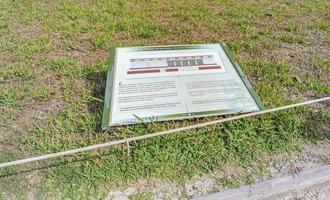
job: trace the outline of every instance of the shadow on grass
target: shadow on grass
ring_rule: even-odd
[[[88,82],[88,84],[92,86],[92,92],[91,96],[93,97],[88,103],[87,108],[88,106],[88,112],[94,115],[98,116],[97,124],[96,127],[97,127],[95,131],[98,132],[102,132],[101,127],[103,108],[103,104],[105,93],[107,75],[107,71],[92,71],[88,73],[87,72],[86,79]]]
[[[311,110],[308,112],[308,116],[306,116],[306,118],[305,133],[306,134],[310,137],[314,137],[320,139],[330,139],[330,122],[329,124],[330,118],[330,110],[329,103],[324,103],[325,108],[322,108],[322,111],[316,111],[316,112]]]
[[[83,162],[92,162],[96,159],[101,157],[99,156],[104,156],[112,154],[117,148],[121,150],[121,156],[126,159],[132,156],[137,156],[134,153],[134,148],[146,148],[150,147],[150,143],[144,143],[141,141],[134,141],[130,143],[130,154],[125,144],[121,144],[108,147],[100,148],[102,149],[94,150],[99,152],[102,151],[101,155],[96,154],[96,155],[76,155],[61,156],[61,158],[66,157],[71,160],[61,161],[56,161],[57,158],[53,158],[48,160],[36,161],[29,163],[15,166],[24,166],[28,164],[40,163],[41,167],[26,167],[30,169],[12,170],[14,166],[4,168],[0,170],[0,179],[3,178],[20,175],[25,174],[36,171],[43,170],[48,170],[55,167],[64,166],[76,163],[81,163],[83,166]],[[179,137],[182,139],[186,139],[193,136],[189,134],[183,134]],[[166,138],[165,141],[169,142],[177,140],[177,138]],[[200,133],[196,133],[192,135],[199,134]]]
[[[38,170],[40,170],[69,165],[73,163],[79,163],[83,164],[83,162],[93,162],[94,159],[99,157],[101,155],[81,155],[81,157],[76,158],[72,158],[66,161],[50,161],[41,167],[36,167],[13,172],[6,172],[0,176],[2,178],[23,174]],[[305,133],[310,137],[325,139],[326,138],[330,139],[329,134],[323,126],[324,124],[329,129],[329,125],[327,124],[328,118],[322,118],[322,121],[314,121],[320,117],[318,112],[313,113],[311,110],[311,114],[306,123],[305,128]],[[134,148],[145,148],[150,146],[154,141],[144,142],[138,141],[131,143],[131,153],[130,155],[126,153],[125,145],[117,145],[109,149],[104,150],[109,152],[104,152],[101,154],[111,154],[114,148],[121,148],[122,151],[121,156],[129,158],[129,157],[134,156]],[[180,137],[173,137],[161,138],[168,142],[175,140],[182,139],[189,137],[193,137],[198,134],[207,134],[207,132],[201,132],[203,133],[197,131],[192,134],[190,133],[186,134],[184,133],[179,133]],[[222,131],[228,128],[225,123],[224,126],[220,128],[218,134],[229,134]],[[97,108],[101,110],[103,106],[99,107],[95,106],[92,111],[97,113]],[[102,91],[99,91],[98,95],[102,95]],[[319,132],[322,130],[324,132]]]
[[[98,157],[98,156],[94,155],[96,156],[88,156],[88,158],[82,158],[71,161],[54,161],[56,162],[49,164],[44,165],[46,166],[37,167],[33,167],[29,169],[25,169],[18,171],[13,172],[5,173],[1,175],[0,174],[0,178],[4,178],[17,175],[21,175],[27,173],[33,172],[34,171],[47,169],[47,170],[51,168],[61,166],[70,164],[75,163],[83,162],[87,161],[91,161],[92,163],[92,159]],[[7,170],[9,169],[10,167],[7,169],[8,168],[1,169],[3,170]]]

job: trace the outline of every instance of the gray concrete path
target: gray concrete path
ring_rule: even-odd
[[[285,176],[270,180],[265,181],[251,185],[247,185],[234,189],[230,189],[215,193],[210,194],[203,197],[196,198],[196,200],[222,200],[261,199],[313,199],[317,200],[322,199],[330,199],[330,165],[327,165],[316,168],[307,170],[299,173],[294,176]]]

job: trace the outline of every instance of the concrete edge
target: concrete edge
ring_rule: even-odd
[[[215,199],[220,200],[227,200],[250,199],[271,199],[277,196],[281,196],[290,193],[310,188],[314,186],[319,185],[326,183],[330,183],[330,165],[325,165],[323,166],[303,171],[296,175],[292,176],[285,176],[261,182],[251,185],[245,185],[235,189],[230,189],[214,193],[201,197],[195,198],[195,200],[211,200]]]

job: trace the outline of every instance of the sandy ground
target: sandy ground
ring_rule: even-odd
[[[310,188],[308,188],[304,191],[300,191],[299,193],[295,192],[287,195],[288,196],[282,197],[282,199],[289,200],[326,200],[330,199],[330,182],[328,182],[328,183],[320,185],[315,186]]]

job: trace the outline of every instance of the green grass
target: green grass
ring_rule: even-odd
[[[298,44],[305,45],[305,46],[307,45],[307,41],[304,38],[304,37],[292,35],[293,34],[288,34],[284,35],[281,35],[277,37],[277,39],[283,42],[293,44],[297,43]]]
[[[236,188],[240,186],[239,178],[237,177],[232,176],[228,175],[224,177],[223,177],[216,181],[218,182],[217,184],[222,186],[223,187],[232,188]]]
[[[0,70],[0,82],[6,80],[16,78],[20,78],[24,80],[35,80],[36,78],[36,76],[29,66],[26,64],[17,63],[10,65],[9,65],[1,69]]]
[[[330,13],[328,12],[330,5],[327,1],[303,1],[298,3],[265,1],[261,2],[248,1],[239,3],[235,1],[147,1],[84,1],[58,0],[46,3],[42,1],[22,0],[15,1],[3,0],[0,4],[0,54],[9,55],[11,59],[0,61],[0,112],[5,111],[0,117],[0,122],[9,123],[19,121],[21,114],[35,108],[46,114],[36,120],[34,116],[30,118],[31,126],[23,127],[17,123],[18,128],[8,133],[7,141],[19,133],[21,144],[13,144],[13,149],[20,149],[26,155],[36,155],[66,150],[73,148],[124,138],[215,119],[216,117],[173,122],[152,123],[117,127],[101,134],[100,127],[109,48],[113,46],[125,46],[142,45],[227,42],[236,55],[242,67],[250,79],[265,106],[269,108],[299,101],[310,95],[318,97],[329,95],[329,59],[324,55],[313,55],[313,59],[309,59],[310,71],[297,70],[290,60],[274,53],[282,50],[282,45],[306,48],[315,48],[308,34],[315,32],[325,35],[326,41],[320,41],[329,51],[330,32],[329,25]],[[0,176],[0,198],[6,199],[5,194],[13,193],[13,198],[24,198],[31,190],[41,199],[101,199],[111,187],[124,187],[141,179],[153,178],[182,183],[198,175],[215,172],[226,164],[242,167],[248,175],[246,177],[226,176],[218,182],[224,187],[235,187],[242,183],[253,183],[256,175],[263,172],[263,157],[294,152],[300,149],[300,141],[320,141],[316,127],[329,122],[327,110],[311,112],[306,107],[266,115],[262,117],[245,119],[208,127],[132,143],[130,155],[124,145],[26,166],[0,171],[1,176],[37,166],[43,167],[55,164],[42,170],[41,181],[31,186],[23,185],[24,179]],[[7,149],[0,157],[1,161],[22,158],[20,154],[13,155]],[[130,199],[144,199],[150,197],[150,193],[133,195]],[[17,118],[10,121],[9,113]],[[29,173],[15,176],[29,177]],[[4,185],[18,185],[10,189]],[[296,75],[300,77],[301,81],[297,81]],[[258,167],[251,170],[255,163]]]
[[[5,21],[1,20],[0,23],[0,29],[4,29],[8,27],[8,25]]]
[[[36,86],[32,88],[27,92],[29,97],[34,100],[41,102],[46,102],[50,100],[51,100],[52,96],[53,98],[55,94],[56,93],[52,91],[48,85],[39,85],[41,86]]]
[[[23,92],[18,89],[20,88],[14,87],[9,87],[0,90],[0,106],[10,106],[19,107],[20,103],[21,105],[20,100],[24,97],[24,93]]]
[[[150,193],[142,193],[138,194],[129,196],[129,200],[146,200],[153,199],[153,195]]]
[[[8,196],[6,195],[10,195],[13,198],[18,199],[22,199],[27,198],[27,195],[28,191],[19,186],[17,186],[21,183],[19,182],[26,181],[21,179],[21,178],[14,175],[10,176],[9,175],[6,179],[6,183],[5,184],[1,184],[1,188],[3,192],[4,191],[7,193],[0,193],[0,199],[8,199]],[[9,174],[14,174],[18,171],[14,168],[7,168],[3,169],[0,169],[0,176],[5,176]],[[0,162],[8,162],[12,160],[17,159],[17,157],[12,154],[8,154],[0,157]],[[20,190],[17,190],[18,187],[23,189]]]

